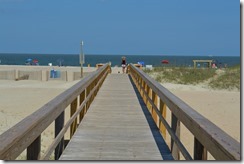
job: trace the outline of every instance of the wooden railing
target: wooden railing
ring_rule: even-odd
[[[48,160],[53,152],[55,152],[55,159],[59,158],[64,148],[64,135],[70,127],[70,138],[71,138],[82,119],[89,108],[90,105],[97,93],[107,75],[111,70],[110,66],[107,64],[104,65],[96,71],[91,73],[83,79],[69,89],[65,91],[49,102],[32,114],[27,117],[17,124],[5,132],[0,136],[0,160],[13,160],[17,158],[23,151],[27,149],[27,160],[37,160],[39,159]],[[43,156],[40,155],[41,149],[41,135],[44,130],[53,122],[55,122],[55,133],[54,140],[51,144],[46,151]],[[64,126],[64,111],[70,104],[70,118]]]
[[[240,143],[238,142],[218,127],[208,120],[194,110],[188,105],[173,94],[157,82],[151,78],[141,70],[130,64],[128,68],[128,71],[132,78],[150,112],[162,135],[165,139],[166,131],[167,131],[171,138],[171,141],[169,145],[171,151],[174,159],[179,160],[181,153],[186,160],[207,160],[207,151],[217,160],[240,160]],[[194,138],[194,147],[193,158],[183,144],[180,139],[180,123],[184,124],[185,127],[193,134]],[[171,113],[171,126],[166,120],[166,106]]]

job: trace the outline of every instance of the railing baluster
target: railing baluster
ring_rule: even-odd
[[[157,106],[158,102],[158,98],[154,91],[152,91],[152,100],[155,106],[158,107],[158,104]],[[154,121],[158,127],[158,120],[157,113],[153,110],[155,109],[152,109],[152,116],[154,120]],[[157,109],[156,109],[155,110],[159,110]]]
[[[152,100],[152,88],[151,90],[150,86],[148,86],[148,95],[151,100]],[[149,101],[148,106],[148,108],[151,114],[152,114],[153,111],[152,106],[152,105]]]
[[[172,122],[171,123],[172,129],[177,137],[180,139],[180,122],[176,116],[172,113],[172,119],[171,117],[172,121],[171,119]],[[175,160],[179,160],[179,150],[176,143],[175,142],[171,137],[171,150],[172,156],[173,156]]]
[[[144,101],[144,88],[145,82],[142,78],[141,92],[141,96]]]
[[[89,85],[86,89],[86,96],[87,98],[90,92]],[[90,97],[86,104],[87,109],[86,107],[87,112],[89,108],[89,107]]]
[[[56,118],[55,123],[55,139],[56,137],[62,129],[64,125],[64,111]],[[55,149],[55,160],[58,160],[62,153],[64,148],[64,136],[62,139]]]
[[[71,104],[70,113],[70,117],[72,117],[72,115],[76,112],[77,108],[77,99],[78,101],[77,97]],[[70,130],[70,139],[72,137],[76,130],[77,126],[77,117],[71,125]]]
[[[41,146],[41,135],[35,139],[31,145],[27,147],[27,160],[38,160],[40,158]]]
[[[148,96],[146,100],[146,105],[149,111],[150,111],[149,108],[150,110],[150,105],[149,107],[150,103],[148,99],[149,96],[150,98],[149,91],[150,93],[150,89],[148,85],[146,83],[146,93]]]
[[[144,89],[143,98],[145,105],[147,100],[146,94],[147,88],[147,84],[144,80],[144,84],[143,91]]]
[[[207,160],[207,151],[201,143],[194,137],[194,160]]]
[[[79,120],[79,124],[81,122],[86,112],[86,105],[84,105],[84,106],[81,113],[80,112]],[[86,91],[85,89],[80,95],[80,106],[82,103],[86,98],[86,93],[85,95]]]
[[[166,105],[160,98],[160,102],[159,106],[160,112],[163,118],[166,119]],[[160,131],[162,134],[165,140],[166,140],[166,128],[160,120],[159,127]]]

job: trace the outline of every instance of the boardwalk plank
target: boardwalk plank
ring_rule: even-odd
[[[98,94],[80,125],[69,143],[60,158],[60,160],[161,160],[165,157],[168,159],[172,159],[168,149],[162,148],[162,145],[166,145],[158,131],[157,127],[150,118],[151,117],[149,112],[145,112],[145,105],[137,95],[127,74],[111,74],[106,79]],[[162,152],[165,153],[163,156]]]

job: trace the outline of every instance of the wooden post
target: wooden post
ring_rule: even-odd
[[[63,112],[56,118],[55,123],[55,139],[59,133],[62,129],[64,125],[64,112]],[[64,136],[62,139],[55,149],[55,160],[58,160],[62,153],[64,148]]]
[[[201,143],[194,137],[194,160],[207,160],[207,151]]]
[[[146,93],[150,99],[150,92],[149,94],[150,90],[150,88],[147,84],[146,87]],[[146,100],[146,105],[148,109],[150,112],[151,113],[150,109],[149,106],[150,108],[150,103],[147,97]]]
[[[70,116],[71,118],[76,111],[77,109],[77,98],[71,103]],[[77,126],[77,117],[71,125],[70,128],[70,139],[72,137],[76,130]]]
[[[141,88],[142,84],[142,79],[143,78],[139,77],[138,84],[138,90],[140,93],[140,95],[142,95],[141,91],[142,87]]]
[[[146,98],[147,90],[147,84],[148,83],[144,82],[144,86],[143,90],[144,90],[143,100],[146,105],[147,102],[147,96]]]
[[[148,94],[149,98],[153,101],[152,96],[152,90],[148,85]],[[148,109],[152,115],[153,108],[152,110],[152,103],[151,105],[150,101],[148,101]]]
[[[154,93],[156,92],[152,91],[152,100],[155,106],[158,107],[158,96]],[[152,109],[152,116],[154,120],[154,121],[158,127],[158,118],[157,114],[155,110],[159,110],[157,109],[153,109],[153,106]]]
[[[99,79],[101,79],[103,75],[104,74],[102,74],[97,77],[99,78],[96,78],[94,88],[97,84],[98,85]],[[95,96],[96,96],[98,92],[100,87],[99,86],[96,88],[95,92]]]
[[[166,105],[160,98],[160,102],[159,106],[160,112],[163,118],[166,119]],[[160,131],[162,134],[165,140],[166,140],[166,128],[160,120],[159,127]]]
[[[85,104],[80,114],[79,119],[79,124],[81,122],[86,112],[86,104]],[[80,95],[80,106],[85,99],[86,97],[86,93],[85,95],[86,90],[84,90]]]
[[[193,60],[194,64],[194,68],[196,68],[196,62],[194,61]]]
[[[91,91],[95,86],[95,79],[91,84]],[[92,96],[91,103],[92,103],[95,97],[94,93],[93,91],[91,98]]]
[[[172,117],[171,120],[172,118],[171,122],[172,120],[171,124],[172,130],[173,130],[175,134],[179,139],[180,141],[180,122],[176,116],[172,113]],[[171,141],[171,150],[172,156],[173,156],[175,160],[179,160],[180,156],[179,155],[179,150],[176,144],[172,138]]]
[[[41,135],[35,139],[31,145],[27,147],[27,160],[38,160],[40,158],[41,146]]]
[[[144,88],[145,82],[146,81],[142,80],[141,91],[141,96],[143,100],[144,98]]]
[[[87,98],[90,93],[90,84],[86,89],[86,96]],[[86,110],[88,111],[90,105],[90,101],[91,97],[90,97],[86,104]]]

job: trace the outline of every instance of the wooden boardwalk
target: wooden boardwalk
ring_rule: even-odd
[[[60,158],[60,160],[164,160],[171,160],[172,158],[169,150],[159,132],[153,120],[137,90],[136,90],[127,74],[109,74],[90,107],[87,113]]]

